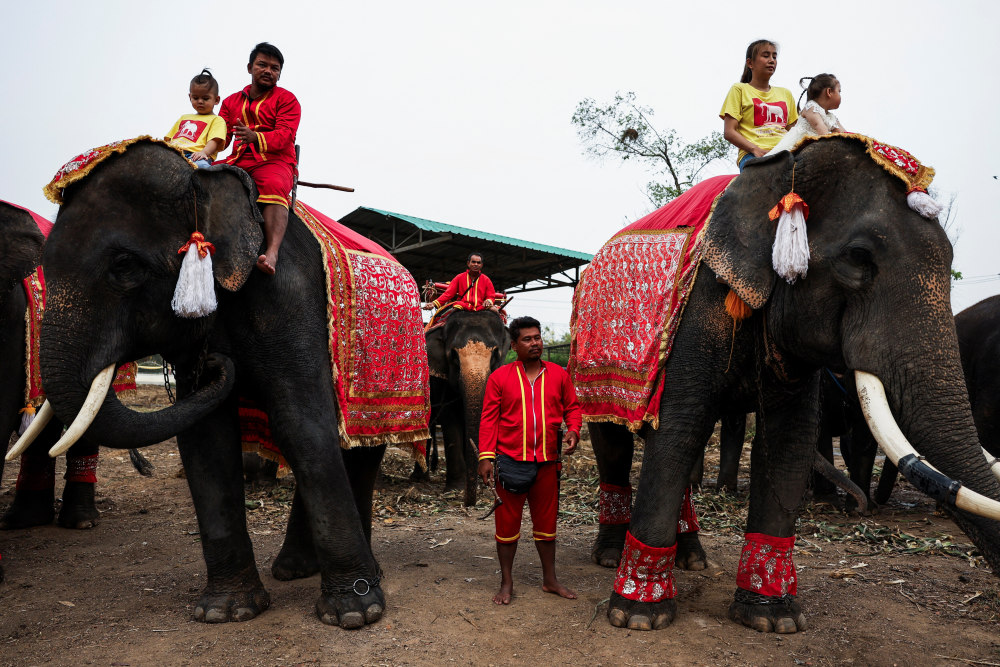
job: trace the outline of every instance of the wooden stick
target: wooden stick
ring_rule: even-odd
[[[316,188],[322,188],[348,192],[355,192],[354,188],[329,184],[307,182],[299,180],[297,184],[304,186]]]

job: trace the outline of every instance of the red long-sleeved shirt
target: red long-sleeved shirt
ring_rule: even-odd
[[[565,420],[568,430],[579,435],[582,422],[582,412],[568,373],[558,364],[542,361],[542,370],[533,382],[529,382],[523,365],[519,360],[499,368],[491,374],[487,382],[479,435],[479,460],[495,458],[498,451],[508,455],[516,460],[545,462],[555,460],[558,455],[558,429]]]
[[[276,86],[256,99],[249,99],[249,84],[241,91],[228,96],[223,102],[219,114],[227,124],[226,148],[232,141],[234,124],[238,120],[257,133],[258,146],[242,144],[222,161],[228,164],[235,164],[242,158],[261,162],[274,160],[296,165],[294,144],[301,114],[301,108],[295,96],[287,90]]]
[[[455,307],[465,310],[476,311],[488,308],[494,304],[495,290],[491,281],[486,275],[481,273],[476,279],[472,279],[468,271],[453,277],[446,291],[433,304],[437,309],[455,299]]]

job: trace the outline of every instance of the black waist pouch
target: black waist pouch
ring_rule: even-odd
[[[502,487],[509,493],[518,495],[527,493],[536,479],[539,463],[532,461],[519,461],[503,453],[498,453],[496,463],[496,474]]]

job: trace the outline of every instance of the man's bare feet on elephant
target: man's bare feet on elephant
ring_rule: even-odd
[[[276,269],[276,260],[277,252],[268,251],[266,254],[263,254],[258,257],[256,264],[257,269],[268,275],[275,275]]]
[[[555,594],[567,599],[577,599],[577,593],[561,584],[558,580],[554,579],[552,582],[545,582],[544,580],[541,588],[545,592]]]
[[[502,581],[499,589],[493,598],[493,602],[498,605],[509,605],[513,595],[513,585],[512,581]]]

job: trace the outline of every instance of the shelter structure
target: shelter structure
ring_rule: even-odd
[[[366,207],[360,207],[338,220],[341,224],[381,244],[411,273],[419,285],[428,281],[447,282],[464,264],[466,256],[472,252],[482,252],[486,258],[486,271],[497,290],[509,294],[559,287],[575,287],[580,277],[580,268],[591,261],[593,255],[575,251],[442,223],[413,216]]]

